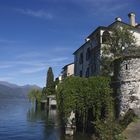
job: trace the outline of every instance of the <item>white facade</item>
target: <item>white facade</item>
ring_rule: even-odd
[[[67,76],[71,76],[74,75],[74,64],[71,64],[67,66]]]
[[[63,67],[62,75],[62,79],[67,77],[75,75],[74,74],[74,63],[71,63]]]
[[[75,67],[74,72],[75,76],[87,77],[92,76],[100,75],[101,71],[100,56],[101,58],[101,49],[104,45],[103,38],[104,40],[104,33],[106,32],[110,32],[110,29],[116,27],[123,27],[125,26],[132,27],[132,30],[131,30],[136,39],[136,45],[139,46],[140,46],[140,26],[134,26],[134,21],[131,20],[135,20],[133,16],[135,14],[133,13],[131,14],[129,14],[130,20],[130,24],[129,24],[122,22],[120,18],[116,18],[116,21],[111,24],[107,27],[105,27],[101,26],[96,29],[92,34],[87,37],[85,44],[84,44],[78,49],[74,52],[74,61]],[[88,53],[88,49],[90,51],[89,56],[90,57],[87,57]],[[133,22],[133,26],[131,25]],[[132,18],[131,16],[132,14]]]
[[[75,72],[75,76],[87,77],[92,76],[99,75],[100,73],[100,63],[101,49],[102,45],[104,45],[102,41],[102,36],[105,31],[108,30],[106,27],[98,27],[90,36],[89,35],[90,39],[76,51],[74,53]],[[81,63],[80,61],[81,57],[82,54],[82,59],[83,59]]]
[[[55,79],[59,81],[59,83],[61,83],[63,79],[67,77],[75,75],[74,74],[74,63],[72,63],[65,65],[62,69],[62,70],[61,74]],[[57,91],[57,87],[58,87],[56,84],[55,88]]]
[[[134,33],[134,35],[136,39],[136,45],[139,46],[140,46],[140,30],[139,32],[135,30]]]
[[[58,79],[60,83],[62,80],[62,75],[59,75]]]

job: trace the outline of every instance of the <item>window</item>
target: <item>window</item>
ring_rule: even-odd
[[[82,73],[83,74],[81,69],[80,73],[80,77],[82,77]]]
[[[90,68],[91,70],[91,74],[95,73],[94,72],[94,68],[93,63]]]
[[[108,31],[104,31],[103,35],[102,36],[102,43],[106,44],[107,43],[109,42],[110,34]]]
[[[97,68],[96,63],[93,63],[90,67],[90,73],[91,71],[90,75],[95,75],[97,71]]]
[[[86,72],[86,76],[88,79],[89,75],[89,68],[87,68]]]
[[[79,64],[82,64],[83,62],[83,53],[81,53],[80,56],[79,60]]]
[[[94,63],[94,70],[96,73],[96,63]]]
[[[86,60],[89,60],[90,56],[90,48],[88,48],[86,54]]]
[[[128,65],[126,63],[125,68],[126,66],[126,70],[128,70]]]
[[[99,56],[99,52],[98,49],[99,51],[98,47],[99,46],[95,47],[90,50],[92,54],[91,56],[91,60],[92,60],[90,63],[90,75],[95,75],[98,69],[98,65],[99,61],[98,63],[99,59],[98,61]]]

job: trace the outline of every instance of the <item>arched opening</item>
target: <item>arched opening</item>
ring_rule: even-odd
[[[104,31],[102,37],[102,43],[105,44],[109,43],[110,35],[111,34],[107,31]]]

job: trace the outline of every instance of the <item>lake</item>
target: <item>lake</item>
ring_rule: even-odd
[[[59,122],[56,110],[50,110],[48,113],[47,111],[35,110],[31,104],[27,99],[0,99],[0,140],[92,140],[89,136],[81,134],[77,134],[73,137],[64,137],[64,135],[61,131],[61,125]]]

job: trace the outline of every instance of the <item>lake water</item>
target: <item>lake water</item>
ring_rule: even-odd
[[[91,138],[86,135],[78,134],[73,137],[64,137],[64,134],[61,133],[60,125],[58,119],[56,110],[52,110],[48,112],[46,111],[39,111],[41,110],[35,111],[36,110],[32,108],[31,102],[30,104],[27,99],[0,99],[0,140],[92,140]]]

